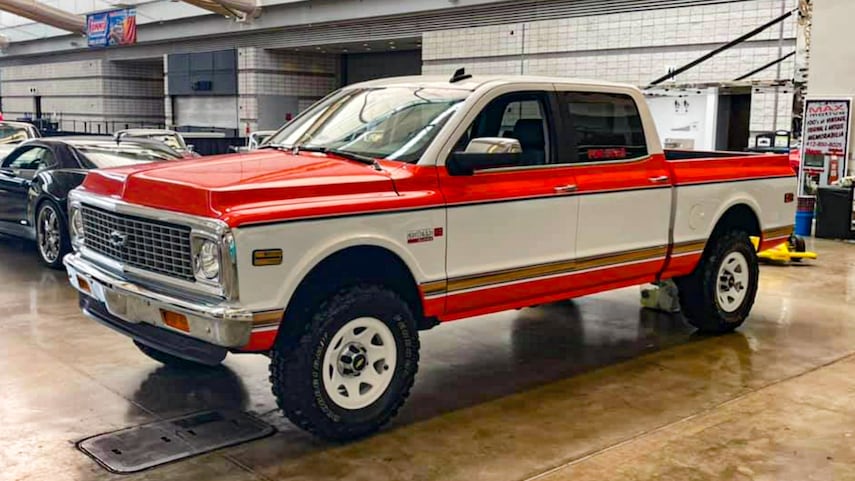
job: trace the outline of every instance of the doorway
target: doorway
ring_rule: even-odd
[[[716,150],[743,151],[748,148],[750,135],[751,99],[750,87],[746,89],[736,89],[720,92],[718,103],[718,109],[716,135]]]

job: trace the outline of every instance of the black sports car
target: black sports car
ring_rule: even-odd
[[[0,164],[0,233],[31,239],[37,242],[39,256],[43,263],[52,268],[62,268],[62,257],[71,250],[68,228],[67,207],[67,196],[70,191],[81,184],[89,169],[115,167],[147,162],[176,160],[182,158],[181,154],[158,142],[141,139],[114,139],[110,137],[58,137],[28,140],[6,156]]]

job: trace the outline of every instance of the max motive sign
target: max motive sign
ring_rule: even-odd
[[[807,100],[805,109],[803,146],[806,154],[811,155],[835,155],[842,156],[846,155],[849,130],[850,100]]]

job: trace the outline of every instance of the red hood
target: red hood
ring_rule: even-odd
[[[117,198],[133,204],[207,217],[222,217],[236,209],[256,209],[269,205],[341,196],[363,196],[367,194],[394,194],[394,187],[388,172],[376,170],[370,166],[322,154],[310,153],[293,154],[274,150],[264,150],[246,154],[233,154],[192,160],[154,163],[138,166],[91,171],[83,185],[84,189],[93,193]]]

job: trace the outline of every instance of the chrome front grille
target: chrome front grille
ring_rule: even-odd
[[[85,233],[83,243],[86,247],[102,255],[126,265],[148,271],[189,281],[195,281],[192,264],[192,252],[189,227],[106,211],[84,204],[81,209]]]

